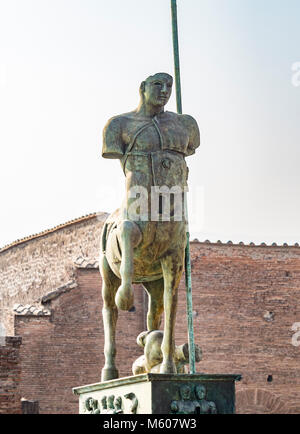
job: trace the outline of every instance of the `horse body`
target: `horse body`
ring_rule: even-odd
[[[182,262],[183,261],[184,251],[186,241],[185,222],[152,222],[135,222],[142,235],[142,239],[140,243],[133,251],[133,270],[132,283],[140,283],[162,279],[163,275],[161,260],[165,257],[176,254]],[[102,235],[103,250],[102,255],[105,254],[110,268],[117,277],[121,278],[121,265],[122,257],[120,233],[119,228],[122,221],[120,218],[120,209],[109,216],[105,224],[108,228],[103,230]]]
[[[183,270],[185,245],[186,241],[185,222],[129,222],[141,236],[138,244],[132,251],[132,262],[133,273],[130,279],[132,283],[142,283],[149,296],[147,320],[147,330],[158,330],[160,326],[162,313],[165,313],[164,330],[164,337],[162,348],[164,358],[161,367],[161,373],[175,373],[174,352],[175,347],[174,336],[174,330],[176,313],[178,288]],[[118,316],[117,297],[118,291],[122,286],[122,282],[124,275],[124,269],[122,270],[123,245],[122,238],[122,228],[124,221],[119,219],[119,212],[115,212],[108,219],[102,232],[102,251],[100,257],[100,269],[103,280],[102,294],[103,298],[103,308],[102,312],[104,325],[105,345],[104,349],[105,359],[105,365],[102,371],[102,381],[118,378],[118,372],[115,365],[116,346],[115,341],[116,324]],[[129,310],[132,300],[127,306],[124,310]],[[126,300],[131,298],[126,296]]]

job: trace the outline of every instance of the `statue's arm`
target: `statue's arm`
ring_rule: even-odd
[[[217,410],[216,406],[214,402],[209,402],[210,409],[210,413],[213,414],[217,414]]]
[[[194,154],[196,149],[200,146],[200,133],[198,125],[196,121],[192,116],[188,115],[184,115],[184,120],[188,129],[189,133],[189,141],[188,146],[186,152],[186,156],[189,156]]]
[[[122,121],[120,117],[114,117],[108,121],[103,131],[103,137],[102,156],[103,158],[118,159],[122,158],[124,154],[124,145],[122,141],[122,132],[121,123]]]
[[[177,413],[179,410],[178,402],[176,401],[172,401],[170,407],[170,408],[172,412],[173,413]]]

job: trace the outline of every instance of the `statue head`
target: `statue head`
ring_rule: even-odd
[[[151,339],[153,344],[153,341],[156,341],[160,345],[163,337],[163,332],[160,330],[151,330],[149,331],[145,331],[140,333],[137,338],[137,343],[140,347],[144,348],[148,340],[149,343],[149,339]],[[151,337],[151,338],[149,337],[150,335]]]
[[[191,390],[189,386],[187,385],[185,385],[180,388],[180,393],[182,400],[190,400],[191,392]]]
[[[116,397],[114,401],[114,407],[116,410],[120,410],[122,405],[122,399],[119,395],[119,397]]]
[[[103,409],[107,409],[107,398],[105,395],[101,400],[101,402]]]
[[[107,400],[108,408],[113,409],[114,409],[114,402],[115,396],[113,395],[109,395],[111,396],[108,396]]]
[[[149,105],[156,107],[162,107],[166,105],[171,95],[173,82],[173,77],[166,73],[157,73],[152,76],[150,76],[140,84],[140,94],[142,102]]]
[[[93,399],[95,398],[90,397],[86,399],[85,404],[86,410],[91,411],[95,410],[96,409],[97,409],[98,404],[97,400]]]
[[[198,385],[197,387],[196,385],[195,391],[196,397],[200,400],[205,399],[206,395],[206,389],[204,385]]]
[[[144,348],[145,344],[145,340],[149,333],[148,331],[143,331],[145,332],[141,332],[138,336],[137,339],[137,343],[140,347]]]

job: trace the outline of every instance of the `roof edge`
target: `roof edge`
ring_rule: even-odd
[[[15,247],[32,240],[35,239],[40,238],[69,226],[82,222],[94,219],[95,218],[100,218],[101,215],[105,215],[107,217],[109,214],[105,212],[99,212],[97,213],[92,213],[81,217],[76,219],[71,220],[67,222],[41,232],[36,234],[25,237],[26,238],[19,239],[1,248],[0,249],[0,253],[2,253],[10,249],[11,248]]]
[[[275,241],[271,244],[267,244],[264,242],[260,243],[260,244],[252,242],[248,243],[240,242],[236,242],[236,243],[231,241],[225,242],[219,241],[221,240],[215,241],[206,240],[204,241],[200,241],[197,239],[195,239],[190,241],[191,244],[208,244],[220,246],[225,246],[246,247],[265,247],[272,248],[276,247],[280,248],[284,247],[293,248],[299,248],[299,243],[289,244],[288,243],[278,244]]]
[[[97,218],[104,221],[110,214],[106,212],[94,212],[86,215],[66,222],[36,234],[31,235],[15,241],[0,248],[0,254],[7,251],[11,248],[16,247],[22,244],[41,237],[46,236],[57,231],[73,225],[79,223]],[[229,245],[233,246],[256,247],[299,247],[299,243],[296,243],[290,246],[288,243],[278,244],[275,241],[271,244],[267,244],[264,242],[257,244],[251,242],[247,244],[243,242],[235,243],[231,241],[223,242],[219,240],[215,242],[210,240],[200,241],[197,238],[189,241],[192,243],[208,244],[217,245]]]

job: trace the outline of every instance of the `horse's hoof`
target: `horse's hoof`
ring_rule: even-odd
[[[133,306],[134,301],[134,297],[132,285],[121,285],[118,290],[115,297],[115,302],[118,308],[118,309],[126,311],[130,310]]]
[[[160,373],[163,374],[176,374],[177,372],[176,368],[175,363],[171,362],[169,363],[162,363],[160,369]]]
[[[117,369],[115,368],[103,368],[101,372],[101,382],[112,380],[118,378],[119,378],[119,374]]]

